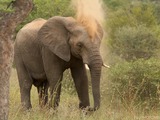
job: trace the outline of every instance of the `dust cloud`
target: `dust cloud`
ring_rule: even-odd
[[[72,5],[75,9],[76,11],[76,17],[77,21],[86,27],[90,36],[93,37],[94,37],[97,32],[97,22],[101,24],[103,23],[104,19],[104,13],[102,7],[102,1],[100,0],[72,0]]]

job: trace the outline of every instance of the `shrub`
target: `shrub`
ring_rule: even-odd
[[[149,3],[137,2],[133,2],[133,4],[127,5],[129,6],[118,10],[114,12],[108,13],[107,26],[108,32],[111,39],[114,39],[115,35],[115,33],[117,30],[118,29],[125,26],[135,27],[143,24],[144,25],[149,28],[153,28],[152,27],[157,25],[157,21],[155,13],[155,9],[153,5]]]
[[[122,27],[117,30],[115,34],[115,39],[110,40],[110,49],[119,56],[129,61],[132,60],[137,60],[135,59],[143,58],[147,59],[155,55],[155,53],[159,46],[158,41],[159,43],[158,39],[153,32],[143,25],[139,25],[141,26],[133,27]]]
[[[39,0],[35,0],[34,2],[34,6],[33,10],[30,15],[29,18],[32,19],[39,18],[39,17],[48,19],[49,18],[53,16],[61,15],[62,16],[68,16],[72,15],[73,12],[69,6],[70,4],[70,0],[45,0],[46,1]]]
[[[104,2],[107,6],[108,7],[113,10],[118,10],[116,9],[121,8],[129,4],[130,2],[130,0],[103,0]]]
[[[72,8],[71,10],[70,3],[71,0],[34,0],[34,6],[32,11],[22,24],[18,26],[17,31],[26,24],[33,20],[38,18],[42,18],[47,19],[53,16],[73,16],[74,14],[74,12]]]
[[[155,14],[159,24],[160,24],[160,3],[159,5],[160,1],[159,3],[155,5]]]
[[[120,98],[122,103],[128,107],[129,106],[136,106],[140,105],[150,107],[154,107],[158,105],[160,105],[159,99],[160,97],[160,60],[158,60],[153,58],[148,60],[140,59],[139,60],[132,62],[124,62],[118,63],[114,66],[112,66],[108,74],[108,79],[110,80],[111,84],[111,90],[115,92],[116,93],[114,93],[117,98]]]

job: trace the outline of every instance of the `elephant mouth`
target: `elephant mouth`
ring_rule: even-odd
[[[71,51],[71,54],[77,58],[82,60],[82,56],[78,53],[74,51]]]
[[[82,60],[82,59],[81,55],[77,54],[75,54],[75,58],[76,57]]]

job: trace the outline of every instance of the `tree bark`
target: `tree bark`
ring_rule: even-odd
[[[7,13],[2,15],[0,19],[0,120],[6,120],[8,119],[9,109],[9,80],[11,72],[12,63],[13,59],[13,38],[14,33],[17,25],[21,23],[28,15],[32,9],[33,5],[32,0],[15,0],[17,1],[13,1],[12,4],[14,11],[11,13]]]

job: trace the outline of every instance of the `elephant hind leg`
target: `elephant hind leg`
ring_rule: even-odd
[[[21,99],[21,103],[24,110],[32,108],[30,97],[30,92],[32,85],[33,81],[29,73],[28,72],[28,71],[23,63],[23,62],[19,57],[18,60],[16,56],[15,59],[15,61],[17,73],[19,82],[20,89]]]
[[[47,104],[48,100],[48,89],[49,85],[48,87],[48,82],[46,81],[44,82],[38,86],[37,87],[39,98],[39,103],[40,107],[43,107]]]

